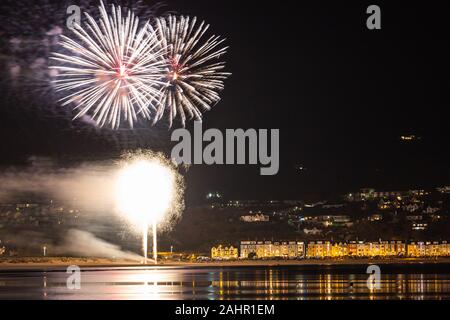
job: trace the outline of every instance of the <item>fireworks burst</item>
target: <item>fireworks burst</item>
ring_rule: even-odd
[[[49,70],[49,58],[51,53],[59,49],[59,41],[62,33],[68,32],[66,25],[68,16],[67,8],[72,5],[76,5],[88,12],[97,20],[100,16],[95,9],[90,12],[91,7],[97,8],[99,0],[61,0],[57,1],[49,0],[2,0],[0,4],[0,20],[9,22],[0,25],[0,32],[2,40],[0,44],[1,55],[0,60],[6,72],[2,77],[0,81],[4,81],[9,87],[24,89],[30,93],[35,93],[32,100],[36,101],[36,94],[41,95],[47,106],[52,96],[52,82],[55,78],[56,70]],[[123,8],[129,8],[142,19],[154,18],[157,13],[164,13],[163,9],[165,6],[160,1],[152,5],[144,4],[145,0],[108,0],[119,5]]]
[[[74,118],[78,118],[88,114],[102,127],[107,123],[113,128],[118,128],[123,118],[131,128],[138,115],[151,121],[152,115],[151,110],[156,111],[155,106],[159,105],[162,97],[161,90],[164,60],[162,58],[164,53],[149,20],[143,27],[139,27],[139,19],[129,10],[127,16],[123,18],[121,7],[112,5],[112,14],[108,14],[102,1],[99,10],[100,10],[100,25],[89,14],[85,13],[87,20],[85,27],[77,26],[73,31],[78,38],[79,42],[73,40],[63,35],[61,43],[69,54],[53,53],[53,59],[64,64],[51,67],[59,72],[58,79],[54,81],[55,89],[59,91],[69,92],[62,100],[64,105],[74,103],[78,112]]]
[[[222,46],[224,39],[214,35],[206,39],[205,35],[209,27],[204,21],[198,24],[196,18],[170,15],[154,19],[154,26],[148,20],[143,28],[139,28],[139,18],[129,11],[126,17],[122,17],[121,7],[112,5],[112,15],[108,14],[101,1],[99,23],[86,12],[87,22],[83,27],[77,25],[74,31],[77,41],[63,35],[61,43],[66,52],[54,53],[52,58],[62,64],[52,68],[57,78],[53,83],[56,91],[66,94],[61,100],[64,105],[74,104],[77,111],[75,118],[87,116],[93,118],[100,127],[108,124],[116,130],[124,119],[132,127],[139,116],[156,124],[167,113],[170,128],[177,117],[184,126],[187,119],[201,120],[203,111],[210,110],[220,99],[219,93],[224,87],[224,80],[231,74],[223,71],[226,64],[218,59],[226,53],[227,47]]]
[[[204,42],[200,42],[210,26],[203,22],[197,24],[197,18],[169,15],[167,17],[157,18],[155,28],[164,50],[164,57],[166,65],[166,78],[167,84],[164,88],[161,103],[157,108],[157,112],[153,120],[155,122],[161,119],[165,111],[169,111],[169,127],[177,116],[184,127],[187,116],[191,119],[202,120],[201,109],[208,110],[220,100],[218,92],[224,88],[224,80],[231,74],[222,71],[226,63],[216,60],[226,52],[227,47],[219,47],[226,40],[213,35]]]

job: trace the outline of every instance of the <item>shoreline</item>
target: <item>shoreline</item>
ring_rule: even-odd
[[[182,262],[174,262],[170,265],[206,266],[211,267],[217,266],[222,267],[237,267],[246,266],[250,267],[265,266],[269,267],[282,266],[344,266],[378,264],[450,264],[450,258],[427,259],[419,258],[386,259],[375,259],[363,258],[361,259],[315,259],[293,260],[249,260],[229,261],[207,262],[190,262],[186,263]]]
[[[14,258],[0,259],[0,271],[8,270],[46,268],[53,268],[58,269],[73,265],[84,267],[100,268],[103,267],[168,267],[191,268],[211,268],[256,267],[273,267],[330,266],[357,266],[374,264],[381,265],[433,265],[450,264],[450,257],[436,258],[391,258],[387,259],[377,258],[372,259],[368,258],[358,259],[315,259],[293,260],[246,260],[224,261],[193,262],[164,260],[155,265],[150,262],[146,265],[139,262],[126,260],[116,260],[101,258],[83,258],[55,257],[53,258]]]

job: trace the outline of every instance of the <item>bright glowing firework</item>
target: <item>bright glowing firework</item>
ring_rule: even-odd
[[[208,110],[220,100],[218,92],[224,88],[223,81],[231,74],[221,71],[225,68],[225,63],[217,60],[221,55],[225,54],[227,47],[219,47],[225,41],[218,36],[212,36],[202,43],[204,36],[209,26],[202,22],[198,25],[196,18],[168,15],[167,17],[157,18],[155,28],[162,45],[165,50],[164,55],[166,62],[166,80],[167,84],[163,89],[162,103],[157,108],[157,112],[153,121],[155,122],[161,119],[166,109],[169,113],[169,126],[178,115],[183,127],[187,117],[202,120],[201,110]]]
[[[139,29],[139,19],[129,10],[127,16],[123,18],[121,7],[112,6],[112,14],[109,16],[102,1],[100,8],[100,21],[99,25],[89,14],[85,14],[88,21],[84,28],[78,25],[73,31],[78,38],[80,43],[63,35],[61,45],[71,53],[66,54],[54,53],[54,59],[65,65],[52,67],[59,71],[58,80],[54,81],[56,90],[68,92],[62,100],[64,105],[74,103],[79,111],[74,118],[78,118],[88,114],[96,121],[99,126],[104,126],[107,122],[113,128],[118,128],[122,120],[127,121],[131,128],[139,115],[150,121],[152,108],[156,111],[154,105],[158,105],[161,98],[160,88],[164,62],[161,58],[163,51],[152,27],[149,22]]]
[[[157,263],[157,225],[163,222],[167,215],[178,211],[182,206],[181,196],[182,188],[181,178],[170,163],[161,157],[150,154],[141,153],[136,155],[131,156],[119,173],[117,181],[116,196],[118,208],[120,212],[124,213],[133,225],[141,229],[143,233],[143,248],[145,263],[147,260],[147,242],[148,228],[151,223],[153,229],[153,258],[155,263]]]

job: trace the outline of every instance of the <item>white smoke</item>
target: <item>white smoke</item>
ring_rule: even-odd
[[[131,260],[138,261],[142,259],[142,257],[134,253],[126,251],[122,251],[120,247],[116,245],[107,242],[94,236],[94,235],[88,232],[74,229],[68,231],[63,243],[61,245],[54,248],[50,248],[50,254],[55,255],[72,255],[76,256],[118,259]]]
[[[45,158],[32,158],[30,167],[24,168],[9,168],[0,174],[0,201],[6,202],[21,194],[30,194],[47,195],[52,200],[58,201],[63,203],[69,201],[82,208],[97,209],[110,209],[114,206],[113,195],[115,172],[111,163],[104,163],[96,164],[88,163],[68,168],[57,168],[53,162]]]
[[[122,250],[120,246],[112,244],[104,240],[97,237],[93,234],[89,232],[76,229],[70,229],[63,237],[62,241],[56,245],[50,245],[53,241],[49,235],[42,232],[26,230],[12,234],[2,235],[14,242],[18,248],[26,248],[28,251],[41,252],[44,243],[47,248],[47,256],[65,256],[86,257],[103,258],[127,260],[140,261],[142,257],[134,253]]]

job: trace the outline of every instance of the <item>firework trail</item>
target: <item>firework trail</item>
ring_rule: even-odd
[[[208,110],[220,100],[218,92],[224,88],[224,80],[231,74],[222,71],[226,63],[217,60],[226,52],[228,47],[220,47],[224,40],[217,36],[211,36],[206,41],[202,42],[204,36],[209,27],[204,21],[197,25],[197,18],[169,15],[165,17],[157,18],[155,28],[164,50],[166,86],[162,89],[163,95],[155,116],[153,120],[155,122],[160,120],[167,109],[169,116],[169,126],[171,126],[174,119],[178,116],[183,127],[187,118],[201,120],[202,116],[201,110]]]
[[[63,35],[61,45],[71,53],[67,54],[54,53],[53,59],[64,65],[51,67],[59,72],[58,79],[54,81],[55,89],[59,91],[70,91],[62,100],[64,105],[74,103],[78,112],[75,119],[88,114],[96,121],[99,126],[104,126],[107,122],[114,129],[118,128],[122,120],[127,121],[131,129],[138,115],[148,120],[152,119],[151,112],[159,102],[161,98],[160,88],[164,62],[162,58],[163,50],[149,21],[140,29],[139,20],[129,9],[126,17],[122,17],[122,9],[111,4],[112,14],[108,14],[102,1],[99,8],[101,16],[99,25],[89,14],[85,14],[88,21],[84,27],[76,26],[73,31],[81,42],[77,42]]]

